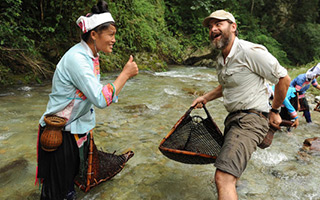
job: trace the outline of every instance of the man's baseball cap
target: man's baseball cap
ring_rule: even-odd
[[[204,19],[203,23],[202,23],[204,27],[208,27],[209,25],[210,20],[212,19],[229,20],[233,22],[234,23],[236,23],[234,16],[230,13],[223,10],[218,10],[216,11],[215,11],[209,15],[209,16]]]

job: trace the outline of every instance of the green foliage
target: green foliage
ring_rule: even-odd
[[[295,29],[294,36],[293,34],[289,34],[288,32],[283,34],[283,38],[286,43],[290,43],[296,47],[294,48],[289,48],[289,46],[286,46],[286,51],[290,54],[290,58],[296,63],[300,64],[307,63],[315,59],[319,59],[320,57],[320,24],[306,23],[304,24],[297,24]]]
[[[167,6],[166,15],[166,19],[169,29],[173,34],[174,37],[178,38],[182,45],[186,47],[193,47],[200,48],[209,44],[208,35],[208,30],[202,26],[203,19],[215,10],[222,9],[229,11],[235,16],[240,34],[240,38],[248,40],[252,42],[258,43],[266,46],[271,53],[283,64],[290,64],[286,53],[283,49],[282,44],[272,37],[272,35],[268,32],[267,27],[259,24],[260,20],[252,15],[256,7],[261,8],[265,6],[264,1],[253,1],[245,0],[240,2],[233,0],[199,0],[195,1],[179,0],[173,0],[165,1]]]
[[[257,17],[261,26],[271,33],[272,37],[276,39],[281,44],[282,48],[287,54],[288,59],[294,64],[302,64],[310,62],[319,56],[319,12],[320,0],[314,0],[307,1],[293,0],[289,1],[285,0],[277,0],[275,1],[264,1],[264,5],[255,7],[253,15]]]
[[[11,83],[11,81],[9,77],[11,70],[0,63],[0,85],[6,85]]]
[[[265,34],[258,32],[260,33],[251,34],[255,32],[251,32],[245,36],[244,35],[244,39],[255,43],[264,45],[272,55],[276,57],[281,64],[285,65],[290,63],[287,57],[287,55],[285,51],[283,50],[281,45],[279,42],[269,35]]]
[[[101,64],[100,62],[101,67],[101,71],[117,71],[118,69],[122,69],[122,68],[126,62],[122,59],[125,59],[125,57],[118,53],[112,53],[112,55],[107,55],[103,53],[100,53],[100,58]],[[119,60],[123,60],[123,62],[119,62]]]
[[[34,42],[33,40],[25,36],[26,32],[28,31],[26,27],[21,24],[21,20],[19,20],[23,17],[22,6],[22,1],[20,0],[5,0],[7,1],[1,3],[1,8],[0,13],[1,11],[0,19],[1,23],[0,30],[0,42],[1,46],[9,47],[14,48],[24,49],[32,51]],[[4,55],[3,51],[1,51],[1,55]]]
[[[203,45],[207,45],[209,41],[208,38],[208,33],[207,29],[202,26],[202,22],[205,17],[212,11],[210,10],[215,10],[214,4],[209,1],[203,1],[199,0],[195,1],[181,0],[166,0],[165,2],[166,6],[165,17],[169,31],[173,34],[173,37],[177,38],[185,48],[191,46],[198,48],[202,47]]]
[[[119,59],[116,65],[119,67],[123,66],[127,60],[130,54],[134,55],[140,52],[146,52],[155,53],[161,55],[164,61],[171,61],[178,62],[180,58],[181,47],[176,39],[168,32],[164,18],[165,6],[163,1],[157,0],[152,1],[148,0],[123,0],[115,2],[109,1],[109,7],[116,21],[117,27],[117,33],[116,38],[117,42],[114,49],[114,54],[122,54],[122,59]]]

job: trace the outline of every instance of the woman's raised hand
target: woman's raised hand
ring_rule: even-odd
[[[132,55],[130,55],[128,62],[127,62],[122,71],[128,78],[128,79],[132,77],[137,75],[138,73],[138,69],[137,65],[135,61],[132,60],[134,60]]]
[[[118,95],[129,78],[130,78],[138,74],[138,69],[137,64],[133,61],[133,57],[131,54],[130,57],[128,61],[125,66],[124,66],[122,71],[118,77],[113,83],[116,88],[116,95]]]

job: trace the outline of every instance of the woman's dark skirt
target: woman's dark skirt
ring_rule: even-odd
[[[42,149],[41,146],[40,140],[38,140],[38,174],[37,178],[41,179],[43,184],[42,183],[41,199],[60,200],[65,198],[69,191],[73,189],[74,181],[75,177],[79,171],[79,149],[75,140],[74,135],[67,131],[62,131],[63,141],[60,147],[56,150],[52,152],[47,152]],[[40,126],[39,135],[39,139],[44,129],[44,128]]]

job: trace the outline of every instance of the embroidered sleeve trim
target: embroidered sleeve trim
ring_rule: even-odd
[[[298,118],[298,115],[296,111],[295,111],[291,113],[290,114],[291,118],[295,119]]]
[[[114,92],[114,90],[115,92],[114,87],[112,84],[108,84],[106,85],[102,88],[102,93],[106,101],[108,107],[113,101]]]
[[[295,86],[295,87],[297,91],[300,91],[302,87],[298,85]]]

